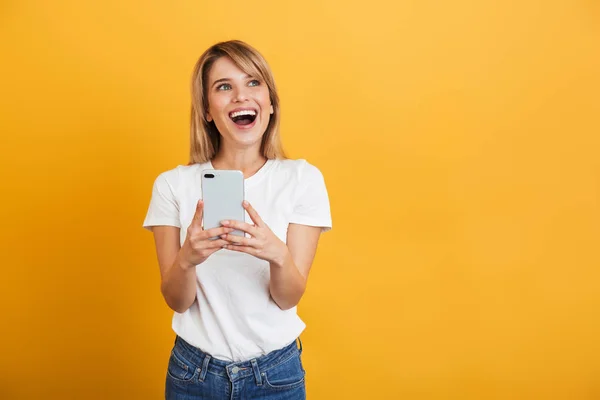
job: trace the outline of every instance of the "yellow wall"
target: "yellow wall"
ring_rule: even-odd
[[[155,176],[187,160],[189,99],[188,80],[194,61],[205,48],[219,39],[240,38],[260,48],[272,65],[283,101],[283,137],[290,156],[306,158],[323,170],[330,193],[335,228],[323,238],[300,312],[309,325],[304,337],[309,399],[600,399],[600,206],[600,34],[600,8],[595,1],[349,1],[257,2],[239,1],[20,1],[3,1],[0,10],[0,147],[2,274],[0,280],[0,399],[161,399],[168,353],[172,344],[171,313],[162,300],[151,234],[141,228]]]

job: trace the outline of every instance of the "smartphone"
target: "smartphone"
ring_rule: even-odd
[[[242,204],[244,197],[244,180],[243,173],[238,170],[216,170],[210,169],[202,171],[201,184],[203,203],[204,201],[203,220],[203,228],[206,230],[221,226],[221,221],[226,220],[235,220],[245,222],[245,211]],[[239,230],[234,230],[230,234],[240,236],[245,236],[244,232]],[[210,239],[216,239],[216,237]]]

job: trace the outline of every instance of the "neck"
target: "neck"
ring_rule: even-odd
[[[244,150],[229,150],[224,146],[222,146],[219,151],[211,161],[214,168],[217,169],[240,170],[246,179],[253,175],[264,165],[267,160],[264,156],[260,154],[259,150],[252,151]]]

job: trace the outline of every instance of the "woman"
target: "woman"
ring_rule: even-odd
[[[252,47],[240,41],[228,41],[211,46],[198,60],[192,76],[191,163],[161,173],[155,181],[144,227],[153,232],[161,277],[161,291],[167,303],[174,311],[172,326],[176,336],[167,371],[166,399],[305,399],[304,371],[301,361],[302,346],[295,343],[306,326],[296,313],[296,306],[303,295],[321,232],[332,229],[328,195],[322,174],[317,168],[304,160],[285,159],[278,130],[280,115],[279,101],[271,71],[262,56]],[[206,169],[241,170],[244,176],[246,221],[223,221],[221,227],[205,230],[202,226],[203,203],[200,182],[201,172]],[[228,234],[237,228],[248,234],[243,237]]]

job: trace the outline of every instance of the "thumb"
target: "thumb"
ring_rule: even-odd
[[[202,228],[203,210],[203,206],[204,204],[202,200],[199,200],[197,204],[196,210],[192,221],[192,225],[199,228]]]

